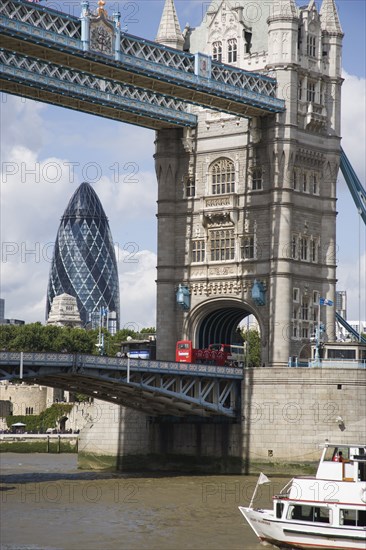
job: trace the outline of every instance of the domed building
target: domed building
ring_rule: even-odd
[[[65,293],[76,298],[82,323],[85,327],[100,315],[100,311],[107,312],[113,317],[114,330],[118,330],[120,315],[119,284],[116,258],[109,223],[100,201],[96,193],[89,183],[85,182],[80,185],[71,198],[61,219],[56,239],[48,284],[46,310],[46,320],[49,315],[54,297]]]

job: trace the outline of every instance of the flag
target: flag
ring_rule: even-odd
[[[261,472],[257,483],[258,485],[268,483],[272,482],[271,481],[268,477]]]
[[[319,302],[320,305],[333,306],[333,301],[330,300],[325,298],[321,298],[320,297]]]

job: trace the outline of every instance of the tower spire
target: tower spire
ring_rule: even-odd
[[[343,34],[342,28],[340,22],[337,9],[335,4],[335,0],[324,0],[320,9],[321,25],[322,30],[330,33]]]
[[[184,40],[175,7],[174,0],[166,0],[163,11],[158,31],[155,41],[164,45],[181,50],[183,49]]]

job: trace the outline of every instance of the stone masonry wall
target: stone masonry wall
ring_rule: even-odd
[[[149,440],[147,419],[145,415],[133,410],[118,405],[96,400],[89,410],[89,416],[84,428],[80,431],[79,446],[79,463],[80,467],[105,468],[118,468],[120,457],[142,455],[149,453]]]
[[[248,456],[251,462],[261,461],[280,462],[307,462],[319,459],[319,446],[325,439],[338,443],[366,443],[366,370],[329,368],[325,369],[304,369],[273,368],[248,371],[242,389],[243,400],[243,454]]]
[[[47,400],[47,392],[48,388],[44,386],[34,385],[30,386],[25,384],[12,384],[4,383],[0,385],[0,400],[11,402],[12,413],[14,416],[19,415],[25,415],[28,408],[33,408],[33,414],[39,414],[46,409],[48,405]]]

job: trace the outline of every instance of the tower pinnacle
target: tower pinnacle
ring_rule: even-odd
[[[158,31],[155,41],[164,45],[181,50],[183,49],[184,40],[175,7],[174,0],[166,0],[163,11]]]
[[[281,0],[279,1],[275,1],[270,8],[270,15],[273,17],[287,18],[290,17],[298,17],[298,11],[296,5],[295,0]]]
[[[322,30],[330,33],[343,34],[342,28],[340,22],[337,9],[334,0],[323,0],[323,2],[320,11],[321,22],[321,26]]]

